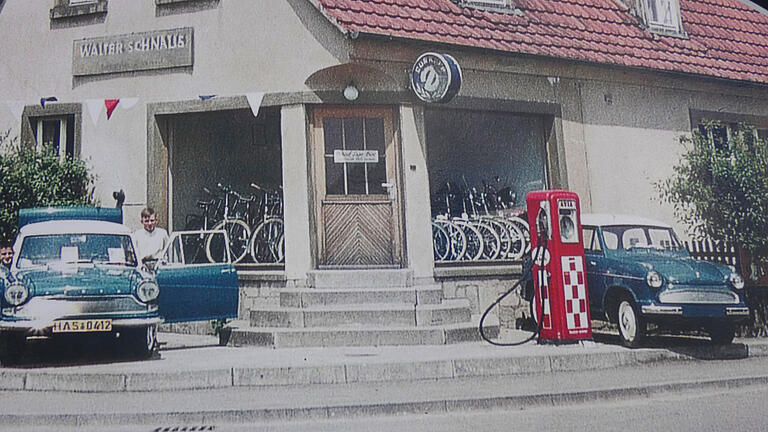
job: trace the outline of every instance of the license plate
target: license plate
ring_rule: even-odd
[[[108,332],[112,330],[112,319],[89,319],[87,320],[69,320],[55,321],[52,328],[52,333],[88,332]]]

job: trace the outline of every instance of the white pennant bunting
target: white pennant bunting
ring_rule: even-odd
[[[89,99],[85,101],[90,116],[94,125],[98,124],[98,120],[102,110],[104,108],[104,104],[103,99]]]
[[[259,110],[264,96],[264,92],[254,92],[252,93],[248,93],[245,95],[247,99],[252,112],[254,117],[258,117]]]
[[[120,108],[125,109],[130,109],[138,103],[139,99],[138,97],[132,97],[128,98],[120,98]]]

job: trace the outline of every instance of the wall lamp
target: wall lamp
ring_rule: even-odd
[[[343,93],[344,98],[348,100],[349,101],[354,101],[358,99],[359,95],[359,89],[354,85],[355,84],[351,82],[344,88]]]

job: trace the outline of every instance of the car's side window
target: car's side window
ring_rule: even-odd
[[[599,240],[598,233],[596,229],[592,227],[583,227],[583,243],[585,252],[590,252],[594,253],[597,252],[601,252],[602,249]]]
[[[603,238],[605,243],[605,247],[608,249],[614,250],[618,248],[619,238],[617,234],[609,231],[603,230]]]
[[[644,228],[631,228],[623,232],[622,238],[622,244],[625,249],[633,247],[639,247],[648,246],[648,244]]]

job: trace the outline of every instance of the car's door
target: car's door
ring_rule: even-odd
[[[600,232],[597,227],[587,226],[582,226],[584,247],[586,264],[587,284],[590,302],[590,309],[592,313],[603,312],[602,299],[605,293],[606,287],[604,267],[604,253],[602,244],[600,241]]]
[[[166,249],[156,267],[156,279],[160,288],[159,305],[160,315],[169,323],[177,322],[209,320],[236,317],[238,310],[238,280],[236,271],[230,259],[225,231],[181,231],[173,233]]]

